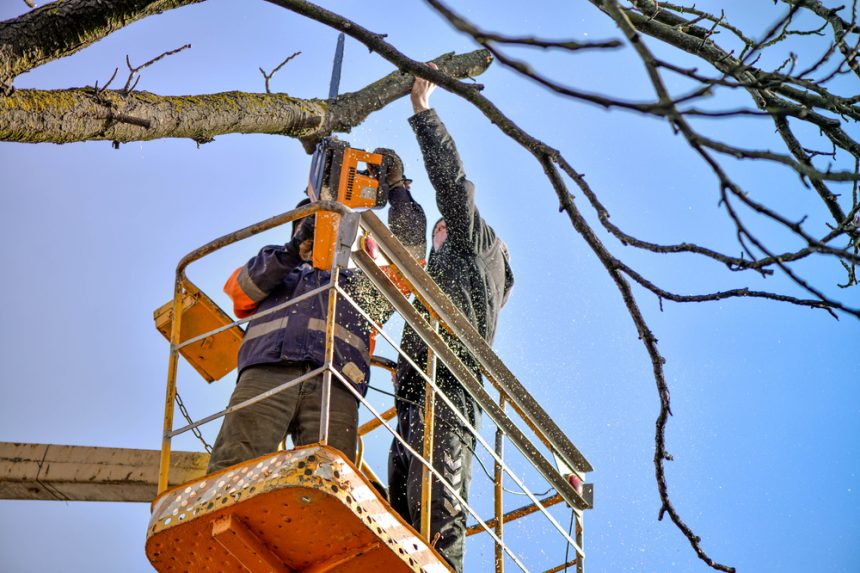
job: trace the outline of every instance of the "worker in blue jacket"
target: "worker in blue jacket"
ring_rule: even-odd
[[[238,404],[320,367],[324,362],[328,290],[250,322],[240,349],[238,359],[239,377],[228,406]],[[286,434],[297,447],[319,441],[322,378],[320,374],[262,401],[227,415],[214,445],[208,469],[210,473],[275,450]],[[245,265],[236,270],[225,285],[225,292],[233,299],[235,316],[243,318],[274,307],[329,283],[331,271],[314,269],[310,263],[313,235],[313,216],[294,224],[293,238],[285,244],[265,247]],[[337,302],[333,366],[362,394],[366,394],[375,331],[372,325],[342,297]],[[412,197],[400,158],[392,150],[378,149],[391,157],[392,163],[386,181],[389,187],[389,227],[411,252],[423,254],[426,247],[426,219],[422,208]],[[354,461],[356,456],[358,413],[358,399],[333,376],[330,393],[329,444]],[[340,273],[339,285],[377,322],[384,323],[394,311],[360,271],[345,268]]]

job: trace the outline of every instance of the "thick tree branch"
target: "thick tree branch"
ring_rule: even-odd
[[[20,90],[0,101],[0,141],[13,141],[25,143],[65,143],[95,140],[108,140],[123,143],[174,137],[207,141],[218,135],[229,133],[269,133],[300,137],[311,132],[321,124],[326,111],[326,103],[318,100],[302,100],[282,94],[257,94],[230,92],[197,96],[161,96],[147,92],[136,92],[127,95],[124,91],[108,90],[98,93],[90,87],[56,91]],[[119,114],[135,117],[147,123],[149,127],[114,121]]]
[[[0,141],[65,143],[92,140],[108,140],[122,143],[163,138],[190,138],[196,141],[208,141],[218,135],[233,133],[268,133],[300,138],[311,148],[316,140],[335,131],[347,132],[362,122],[370,113],[407,94],[411,86],[411,76],[400,72],[394,72],[357,92],[343,94],[332,102],[317,99],[303,100],[284,94],[259,94],[236,92],[190,96],[162,96],[146,92],[127,93],[121,90],[98,90],[87,88],[54,91],[21,90],[0,99]],[[487,51],[480,50],[462,55],[447,54],[435,60],[444,71],[458,77],[470,77],[482,73],[492,63]]]
[[[414,78],[412,74],[401,71],[397,71],[357,92],[341,94],[331,105],[331,112],[325,124],[315,133],[302,139],[306,149],[310,150],[320,138],[333,132],[347,132],[364,121],[369,114],[385,106],[410,92]],[[493,61],[489,52],[485,50],[478,50],[460,55],[446,54],[432,60],[439,68],[439,72],[458,79],[472,78],[484,72]],[[474,90],[481,88],[479,84],[468,84],[468,88]]]
[[[204,1],[200,0],[65,0],[47,4],[14,19],[0,22],[0,87],[9,88],[16,76],[45,63],[74,53],[137,20],[175,8]]]

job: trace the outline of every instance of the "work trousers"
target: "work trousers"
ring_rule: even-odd
[[[456,491],[464,501],[468,501],[468,491],[471,480],[473,452],[476,440],[469,430],[465,428],[448,406],[438,396],[435,401],[432,456],[432,465]],[[435,546],[457,573],[462,573],[463,565],[467,514],[464,507],[440,481],[433,476],[431,490],[430,541],[440,534]],[[389,454],[389,494],[392,507],[419,532],[421,519],[422,463],[395,438]],[[419,455],[423,454],[424,407],[397,400],[398,433]],[[479,414],[471,397],[461,387],[447,395],[475,428],[479,428]]]
[[[295,446],[317,443],[319,439],[323,382],[320,374],[264,400],[225,416],[223,424],[213,447],[207,473],[211,473],[250,459],[273,452],[284,437],[289,434]],[[358,400],[333,375],[331,381],[329,420],[329,445],[343,452],[351,461],[355,461],[358,417]],[[311,364],[286,362],[251,366],[244,369],[240,375],[228,406],[235,405],[303,375],[314,368]]]

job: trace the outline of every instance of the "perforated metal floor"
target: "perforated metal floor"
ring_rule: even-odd
[[[271,571],[318,573],[391,573],[403,572],[446,573],[451,571],[443,559],[406,524],[379,495],[371,484],[336,450],[322,446],[310,446],[262,457],[169,490],[155,500],[147,536],[146,553],[156,570],[163,572],[216,571],[220,572]]]

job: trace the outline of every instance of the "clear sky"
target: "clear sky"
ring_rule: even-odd
[[[220,235],[292,208],[308,173],[309,158],[295,139],[230,134],[200,147],[183,139],[128,144],[115,151],[108,142],[55,145],[0,144],[0,266],[6,270],[0,289],[5,311],[0,330],[0,441],[159,448],[168,345],[153,326],[152,311],[171,297],[174,266],[184,254]],[[634,289],[664,356],[675,416],[669,421],[667,478],[675,506],[714,559],[746,571],[806,570],[833,573],[860,572],[860,386],[858,382],[858,322],[846,316],[837,322],[824,312],[747,299],[679,306]],[[484,216],[509,244],[517,282],[496,336],[496,350],[594,465],[595,509],[586,513],[587,568],[596,572],[707,571],[672,524],[656,521],[660,504],[652,466],[654,425],[659,405],[648,357],[607,273],[567,221],[537,163],[467,103],[439,89],[431,100],[456,139]],[[507,116],[565,154],[597,190],[616,224],[644,239],[665,243],[689,241],[739,254],[730,222],[718,205],[718,184],[704,165],[662,121],[563,100],[495,65],[478,80]],[[271,89],[302,97],[325,97],[336,32],[263,2],[210,1],[138,22],[73,56],[44,66],[15,80],[18,87],[61,88],[104,83],[128,54],[135,65],[188,42],[194,47],[145,70],[138,88],[165,95],[264,90],[258,66],[269,70],[294,51],[303,51],[274,78]],[[150,508],[143,504],[0,501],[0,571],[150,571],[143,548]],[[460,10],[495,30],[583,40],[622,37],[588,2],[479,2],[461,3]],[[326,3],[380,33],[416,60],[475,48],[420,2]],[[804,296],[784,279],[727,273],[723,266],[684,255],[645,255],[604,236],[608,248],[665,288],[689,294],[746,286]],[[627,49],[610,54],[531,54],[542,70],[579,88],[643,100],[652,93],[639,60]],[[375,114],[345,138],[358,147],[388,146],[399,150],[431,222],[438,215],[413,135],[406,121],[412,110],[405,98]],[[731,174],[758,198],[779,201],[780,212],[823,231],[820,202],[785,169],[722,160]],[[231,271],[268,242],[284,242],[285,230],[232,247],[191,268],[189,276],[227,309],[220,287]],[[511,544],[538,572],[563,561],[564,547],[557,538],[543,535],[536,521],[511,530]],[[194,416],[222,409],[234,385],[233,374],[210,386],[184,366],[178,386]],[[765,119],[698,122],[704,131],[742,145],[782,150]],[[391,65],[348,38],[341,91],[358,90],[393,70]],[[783,14],[769,3],[723,2],[728,17],[758,36]],[[800,265],[800,273],[856,308],[859,293],[835,288],[846,277],[835,259]],[[487,572],[492,549],[481,542],[468,547],[467,570]],[[476,466],[472,494],[480,508],[488,508],[489,487]],[[25,12],[24,2],[7,0],[0,4],[0,20]],[[383,473],[388,436],[378,436],[372,460]],[[751,104],[738,94],[708,105]],[[769,242],[781,239],[771,226],[757,226]],[[598,229],[597,218],[578,195],[579,206]],[[182,437],[177,449],[199,449],[196,441]],[[685,84],[670,78],[669,87],[682,94]],[[204,429],[210,442],[217,432],[217,422]],[[376,405],[387,407],[386,397],[370,394]],[[387,388],[386,376],[376,375],[374,383]],[[843,155],[836,167],[853,167]],[[510,495],[509,508],[523,503]]]

